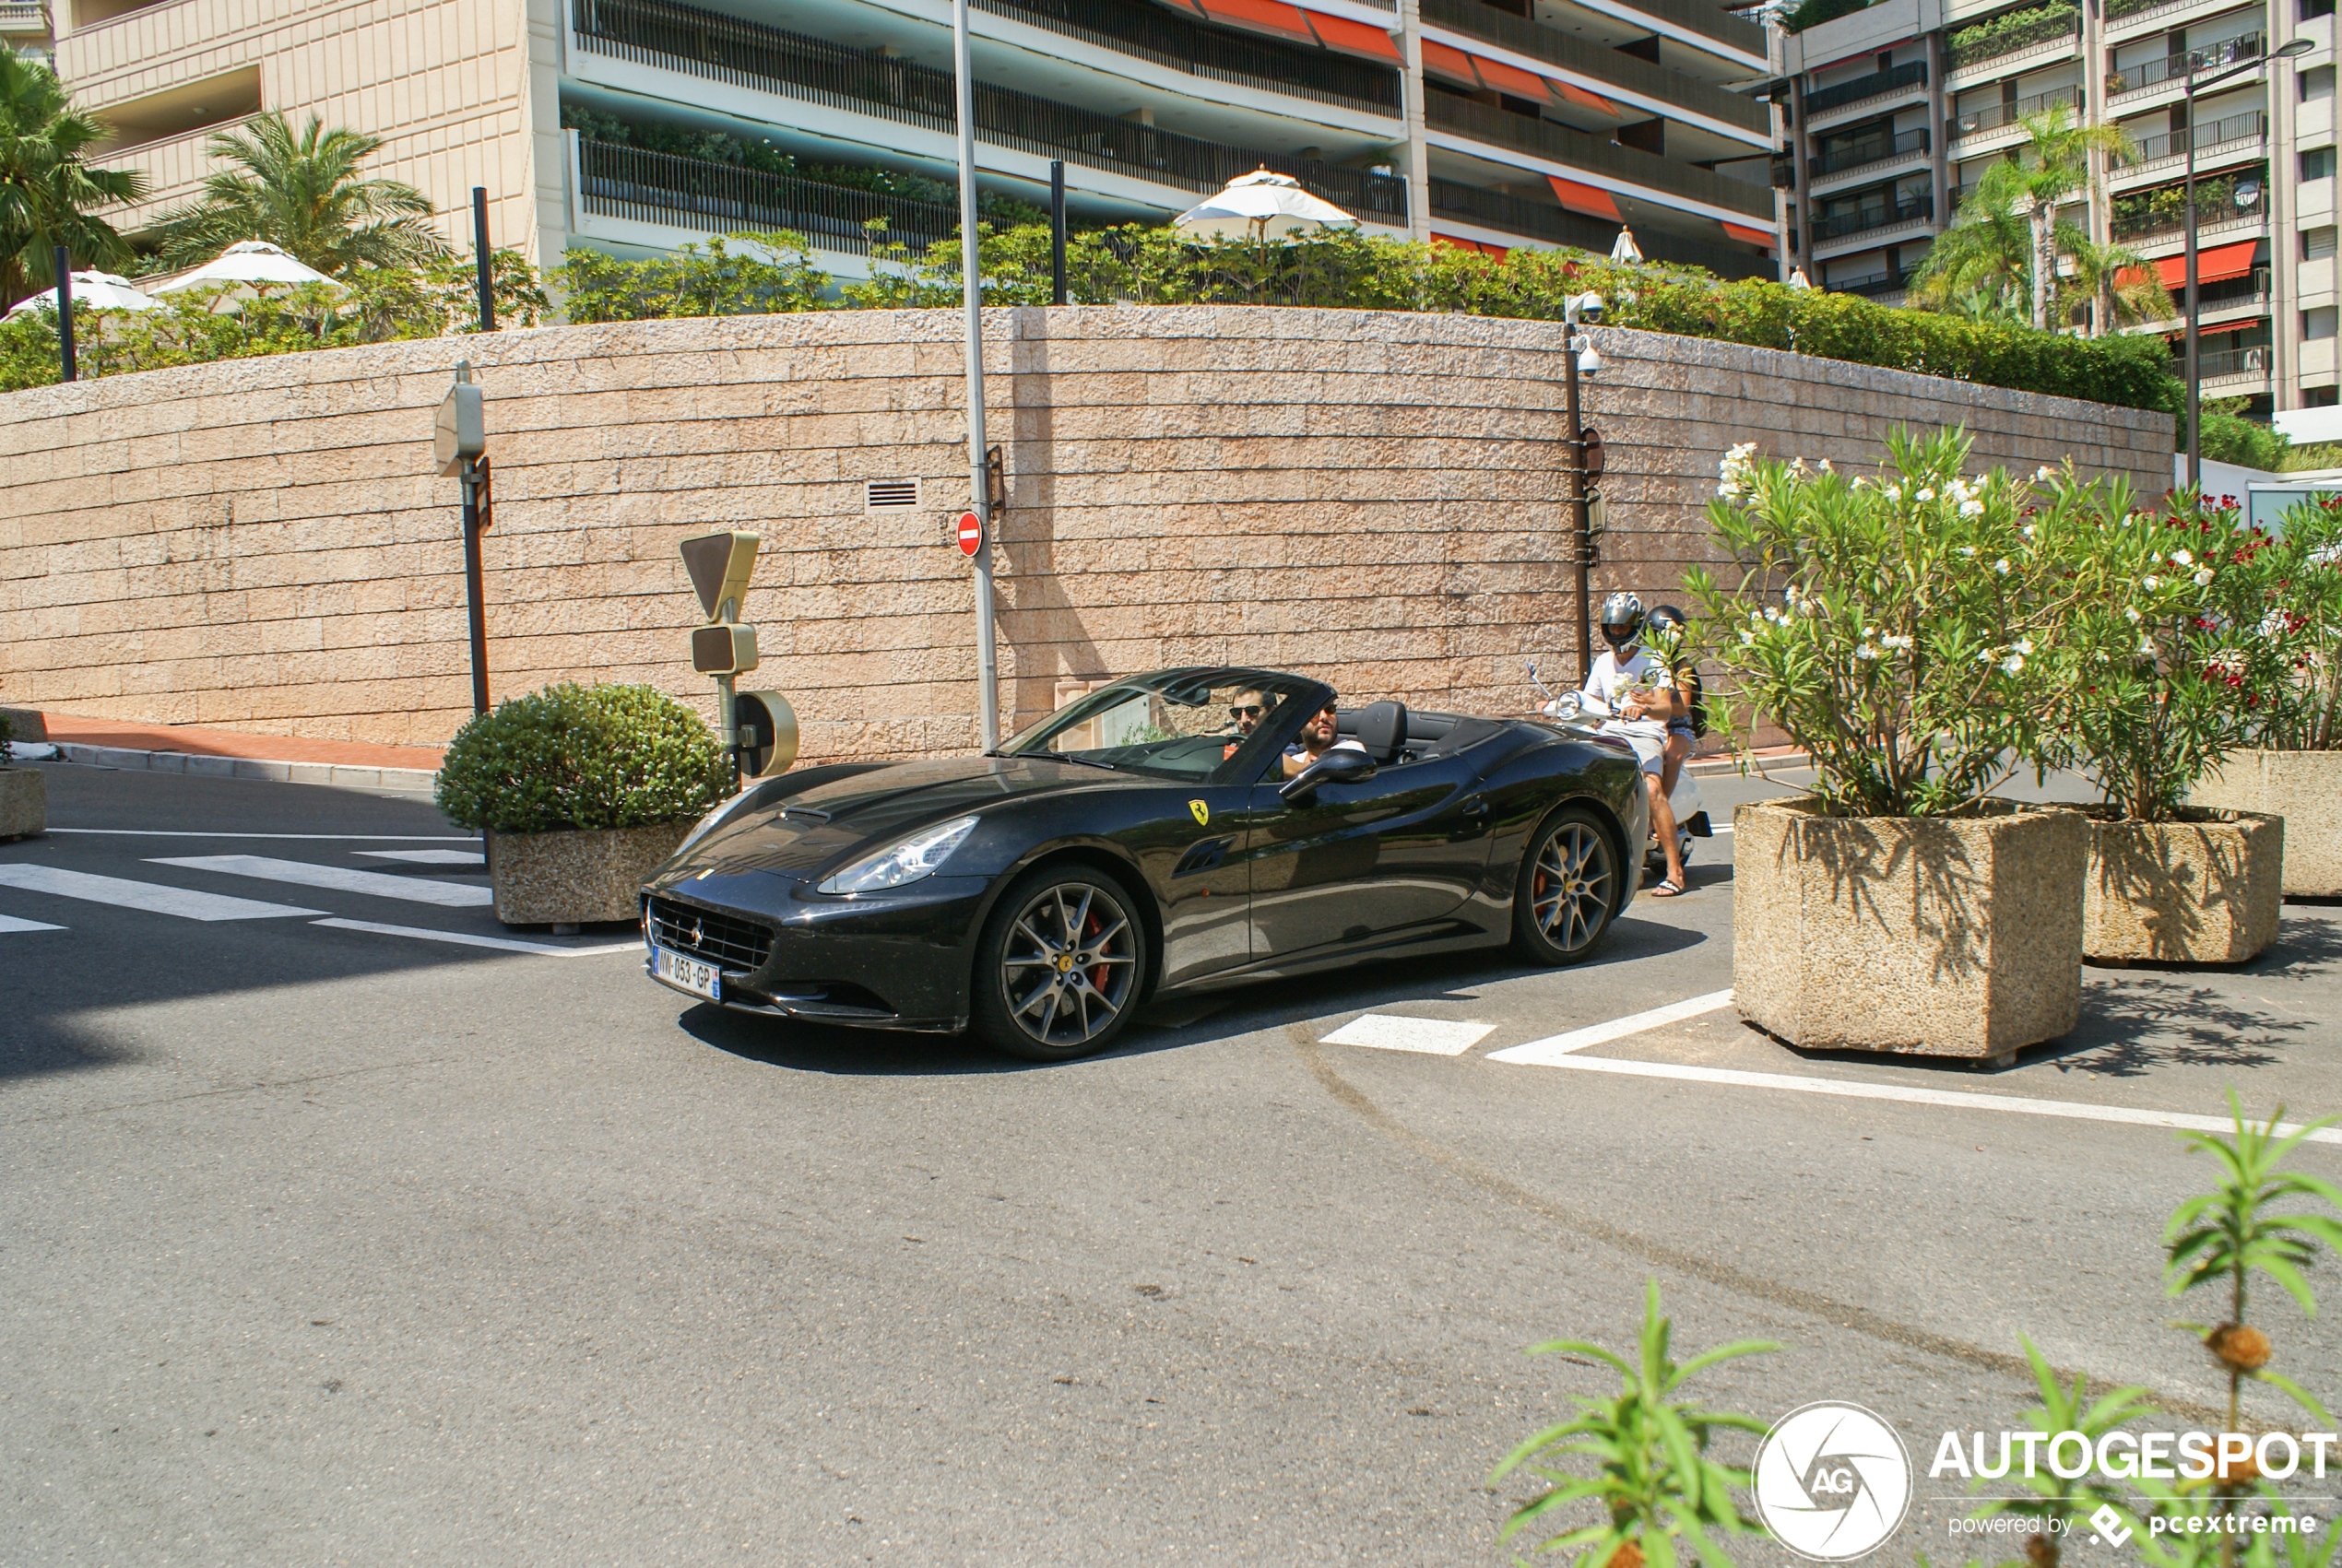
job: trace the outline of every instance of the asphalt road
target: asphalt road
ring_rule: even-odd
[[[1923,1468],[1941,1432],[2018,1425],[2021,1332],[2061,1365],[2151,1387],[2190,1417],[2220,1397],[2209,1362],[2175,1331],[2159,1276],[2162,1220],[2213,1173],[2162,1127],[2051,1114],[2075,1107],[2218,1115],[2231,1084],[2253,1110],[2342,1111],[2342,909],[2289,905],[2279,945],[2241,973],[2092,972],[2077,1033],[1999,1074],[1794,1054],[1710,1010],[1575,1052],[1630,1071],[1499,1062],[1491,1054],[1730,986],[1730,838],[1701,845],[1689,898],[1638,902],[1600,962],[1541,973],[1497,959],[1420,961],[1157,1008],[1114,1055],[1064,1067],[1019,1065],[957,1041],[789,1028],[700,1007],[647,981],[629,933],[503,932],[463,835],[410,799],[58,766],[48,768],[53,833],[0,848],[0,1561],[10,1564],[380,1562],[1502,1563],[1496,1530],[1525,1488],[1484,1480],[1512,1443],[1609,1384],[1596,1366],[1521,1350],[1556,1335],[1629,1345],[1646,1278],[1659,1280],[1684,1349],[1756,1336],[1784,1348],[1703,1376],[1706,1399],[1770,1420],[1812,1399],[1855,1399],[1893,1422]],[[2267,1291],[2257,1312],[2286,1371],[2342,1395],[2342,1335]],[[1361,1015],[1487,1026],[1460,1055],[1324,1043]],[[1970,1505],[1922,1474],[1910,1521],[1876,1560],[1966,1560],[1945,1524]],[[1686,1067],[2046,1103],[2046,1113],[1650,1073]],[[1710,780],[1716,814],[1768,786]],[[2342,1177],[2342,1145],[2322,1144],[2304,1165]],[[2068,1562],[2135,1561],[2083,1541]],[[1752,1539],[1739,1562],[1789,1561]]]

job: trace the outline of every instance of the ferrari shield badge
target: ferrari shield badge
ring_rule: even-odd
[[[1209,807],[1203,799],[1193,799],[1189,802],[1189,809],[1199,826],[1208,825],[1209,816]]]

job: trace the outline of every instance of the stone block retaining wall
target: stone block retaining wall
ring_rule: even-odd
[[[392,744],[443,744],[469,713],[458,487],[431,472],[431,417],[463,357],[487,389],[496,504],[485,551],[492,691],[501,698],[560,679],[650,681],[714,710],[708,681],[690,672],[685,634],[696,613],[674,547],[687,533],[744,525],[765,535],[746,617],[759,627],[764,666],[743,685],[783,690],[800,713],[807,758],[888,757],[975,743],[972,573],[950,542],[949,517],[967,501],[958,312],[857,312],[545,328],[147,372],[0,395],[0,701],[68,713]],[[1472,317],[1239,307],[999,309],[986,314],[989,436],[1004,449],[1011,499],[998,552],[1003,722],[1038,717],[1069,684],[1177,662],[1250,662],[1318,672],[1356,699],[1504,713],[1528,704],[1524,654],[1564,675],[1576,647],[1563,494],[1557,324]],[[2160,493],[2170,476],[2170,418],[1712,342],[1603,329],[1604,371],[1584,399],[1607,444],[1611,533],[1593,586],[1679,599],[1684,567],[1710,558],[1703,510],[1722,449],[1737,441],[1845,466],[1873,464],[1888,426],[1967,424],[1984,463],[2076,462]],[[866,513],[865,480],[920,477],[916,512]]]

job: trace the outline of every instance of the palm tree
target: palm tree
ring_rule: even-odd
[[[358,265],[410,265],[446,253],[447,246],[424,222],[432,210],[429,197],[400,181],[359,175],[359,164],[381,147],[384,139],[338,127],[327,131],[313,114],[298,138],[281,115],[266,113],[248,123],[248,134],[217,133],[206,143],[208,156],[235,166],[207,176],[199,201],[164,215],[159,250],[164,265],[178,266],[207,261],[229,244],[252,240],[266,241],[330,277]]]
[[[2088,242],[2079,228],[2058,218],[2061,206],[2091,187],[2090,154],[2101,152],[2117,159],[2131,156],[2132,145],[2118,126],[2074,124],[2070,106],[2061,103],[2022,119],[2027,139],[2007,159],[1993,163],[1979,180],[1952,228],[1940,237],[1923,266],[1918,290],[1923,301],[1940,302],[1966,290],[2002,281],[2025,283],[2029,293],[2031,325],[2043,331],[2051,327],[2059,255]]]
[[[2153,264],[2120,242],[2099,243],[2085,240],[2071,245],[2073,292],[2090,306],[2089,336],[2106,336],[2120,326],[2170,319],[2180,312]]]
[[[0,301],[13,302],[40,287],[53,284],[53,249],[62,242],[85,265],[118,265],[129,257],[129,247],[110,225],[89,215],[94,210],[138,199],[144,191],[144,177],[133,172],[91,169],[84,160],[89,149],[111,134],[101,120],[72,108],[65,88],[47,65],[0,46]]]

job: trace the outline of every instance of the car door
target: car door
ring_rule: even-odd
[[[1458,756],[1382,767],[1373,777],[1353,784],[1327,784],[1298,805],[1282,800],[1277,779],[1252,785],[1246,844],[1251,869],[1251,957],[1255,961],[1364,942],[1406,927],[1430,925],[1459,908],[1479,885],[1488,861],[1492,816],[1474,769]]]
[[[1242,852],[1248,829],[1250,791],[1247,785],[1198,784],[1150,791],[1153,806],[1133,845],[1163,904],[1162,984],[1173,987],[1248,962],[1251,955],[1248,911],[1248,865]]]

